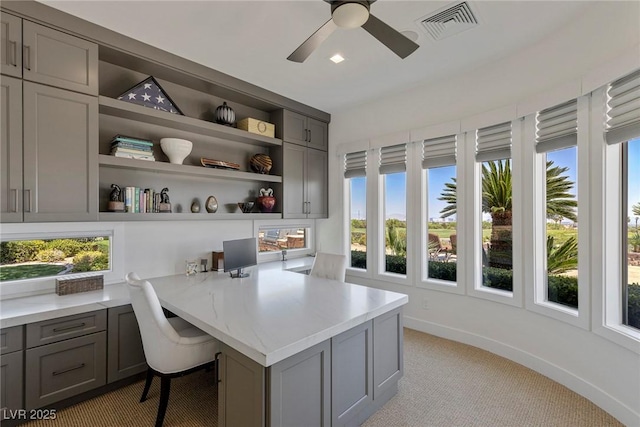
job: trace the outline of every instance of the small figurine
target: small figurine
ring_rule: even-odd
[[[112,201],[116,202],[121,201],[120,196],[121,192],[121,188],[116,184],[112,184],[111,186],[112,190],[110,194],[110,201]]]
[[[165,213],[169,213],[173,210],[171,210],[171,206],[168,194],[168,187],[167,189],[166,187],[161,190],[160,197],[159,212]]]
[[[170,202],[168,194],[168,187],[167,189],[166,187],[161,190],[161,203],[165,203],[169,204]]]
[[[107,210],[111,212],[124,212],[124,202],[120,198],[121,193],[121,189],[116,183],[111,185],[112,190],[110,194],[109,201],[107,206]]]

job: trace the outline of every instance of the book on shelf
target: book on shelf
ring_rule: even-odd
[[[150,156],[154,154],[150,151],[138,150],[139,149],[130,148],[116,147],[118,148],[113,148],[110,153],[122,153],[137,154],[146,156]]]
[[[122,152],[112,152],[112,156],[116,157],[142,160],[151,161],[155,161],[155,157],[152,155],[147,155],[130,153]]]
[[[111,145],[111,149],[121,148],[126,149],[132,149],[146,152],[151,153],[152,151],[152,147],[150,146],[127,142],[112,142]]]
[[[139,187],[128,186],[124,188],[125,200],[125,212],[134,213],[155,213],[159,212],[159,207],[161,199],[161,195],[153,189],[148,189],[150,188],[143,189]]]
[[[153,146],[153,142],[150,140],[139,138],[122,135],[119,134],[115,136],[112,139],[111,143],[118,142],[125,142],[134,143],[147,146]]]

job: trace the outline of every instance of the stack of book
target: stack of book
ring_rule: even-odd
[[[155,161],[152,149],[153,145],[153,141],[120,135],[116,135],[111,142],[111,155],[118,157],[137,159],[151,161]]]
[[[124,193],[125,212],[136,213],[151,213],[160,212],[161,194],[153,189],[144,189],[137,187],[126,186]]]

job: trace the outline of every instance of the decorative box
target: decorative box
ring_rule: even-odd
[[[98,275],[91,273],[66,279],[56,279],[56,294],[61,295],[73,294],[90,291],[103,289],[103,275]]]
[[[213,251],[212,254],[212,271],[224,271],[224,253],[221,251]]]
[[[275,125],[267,122],[252,118],[246,118],[237,122],[237,128],[253,133],[269,137],[274,137],[275,133]]]

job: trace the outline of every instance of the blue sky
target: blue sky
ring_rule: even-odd
[[[386,174],[386,218],[406,219],[406,173]],[[450,182],[455,175],[455,166],[433,168],[428,170],[428,188],[429,202],[427,218],[438,218],[446,203],[438,200],[446,182]],[[628,150],[629,156],[628,214],[632,219],[632,223],[634,217],[631,213],[631,207],[635,204],[640,202],[640,138],[630,141]],[[555,165],[570,168],[567,172],[571,181],[575,183],[572,193],[577,194],[577,182],[576,178],[577,170],[576,147],[547,153],[548,160],[552,160]],[[366,177],[351,178],[352,198],[351,217],[355,219],[364,219],[366,210]]]

